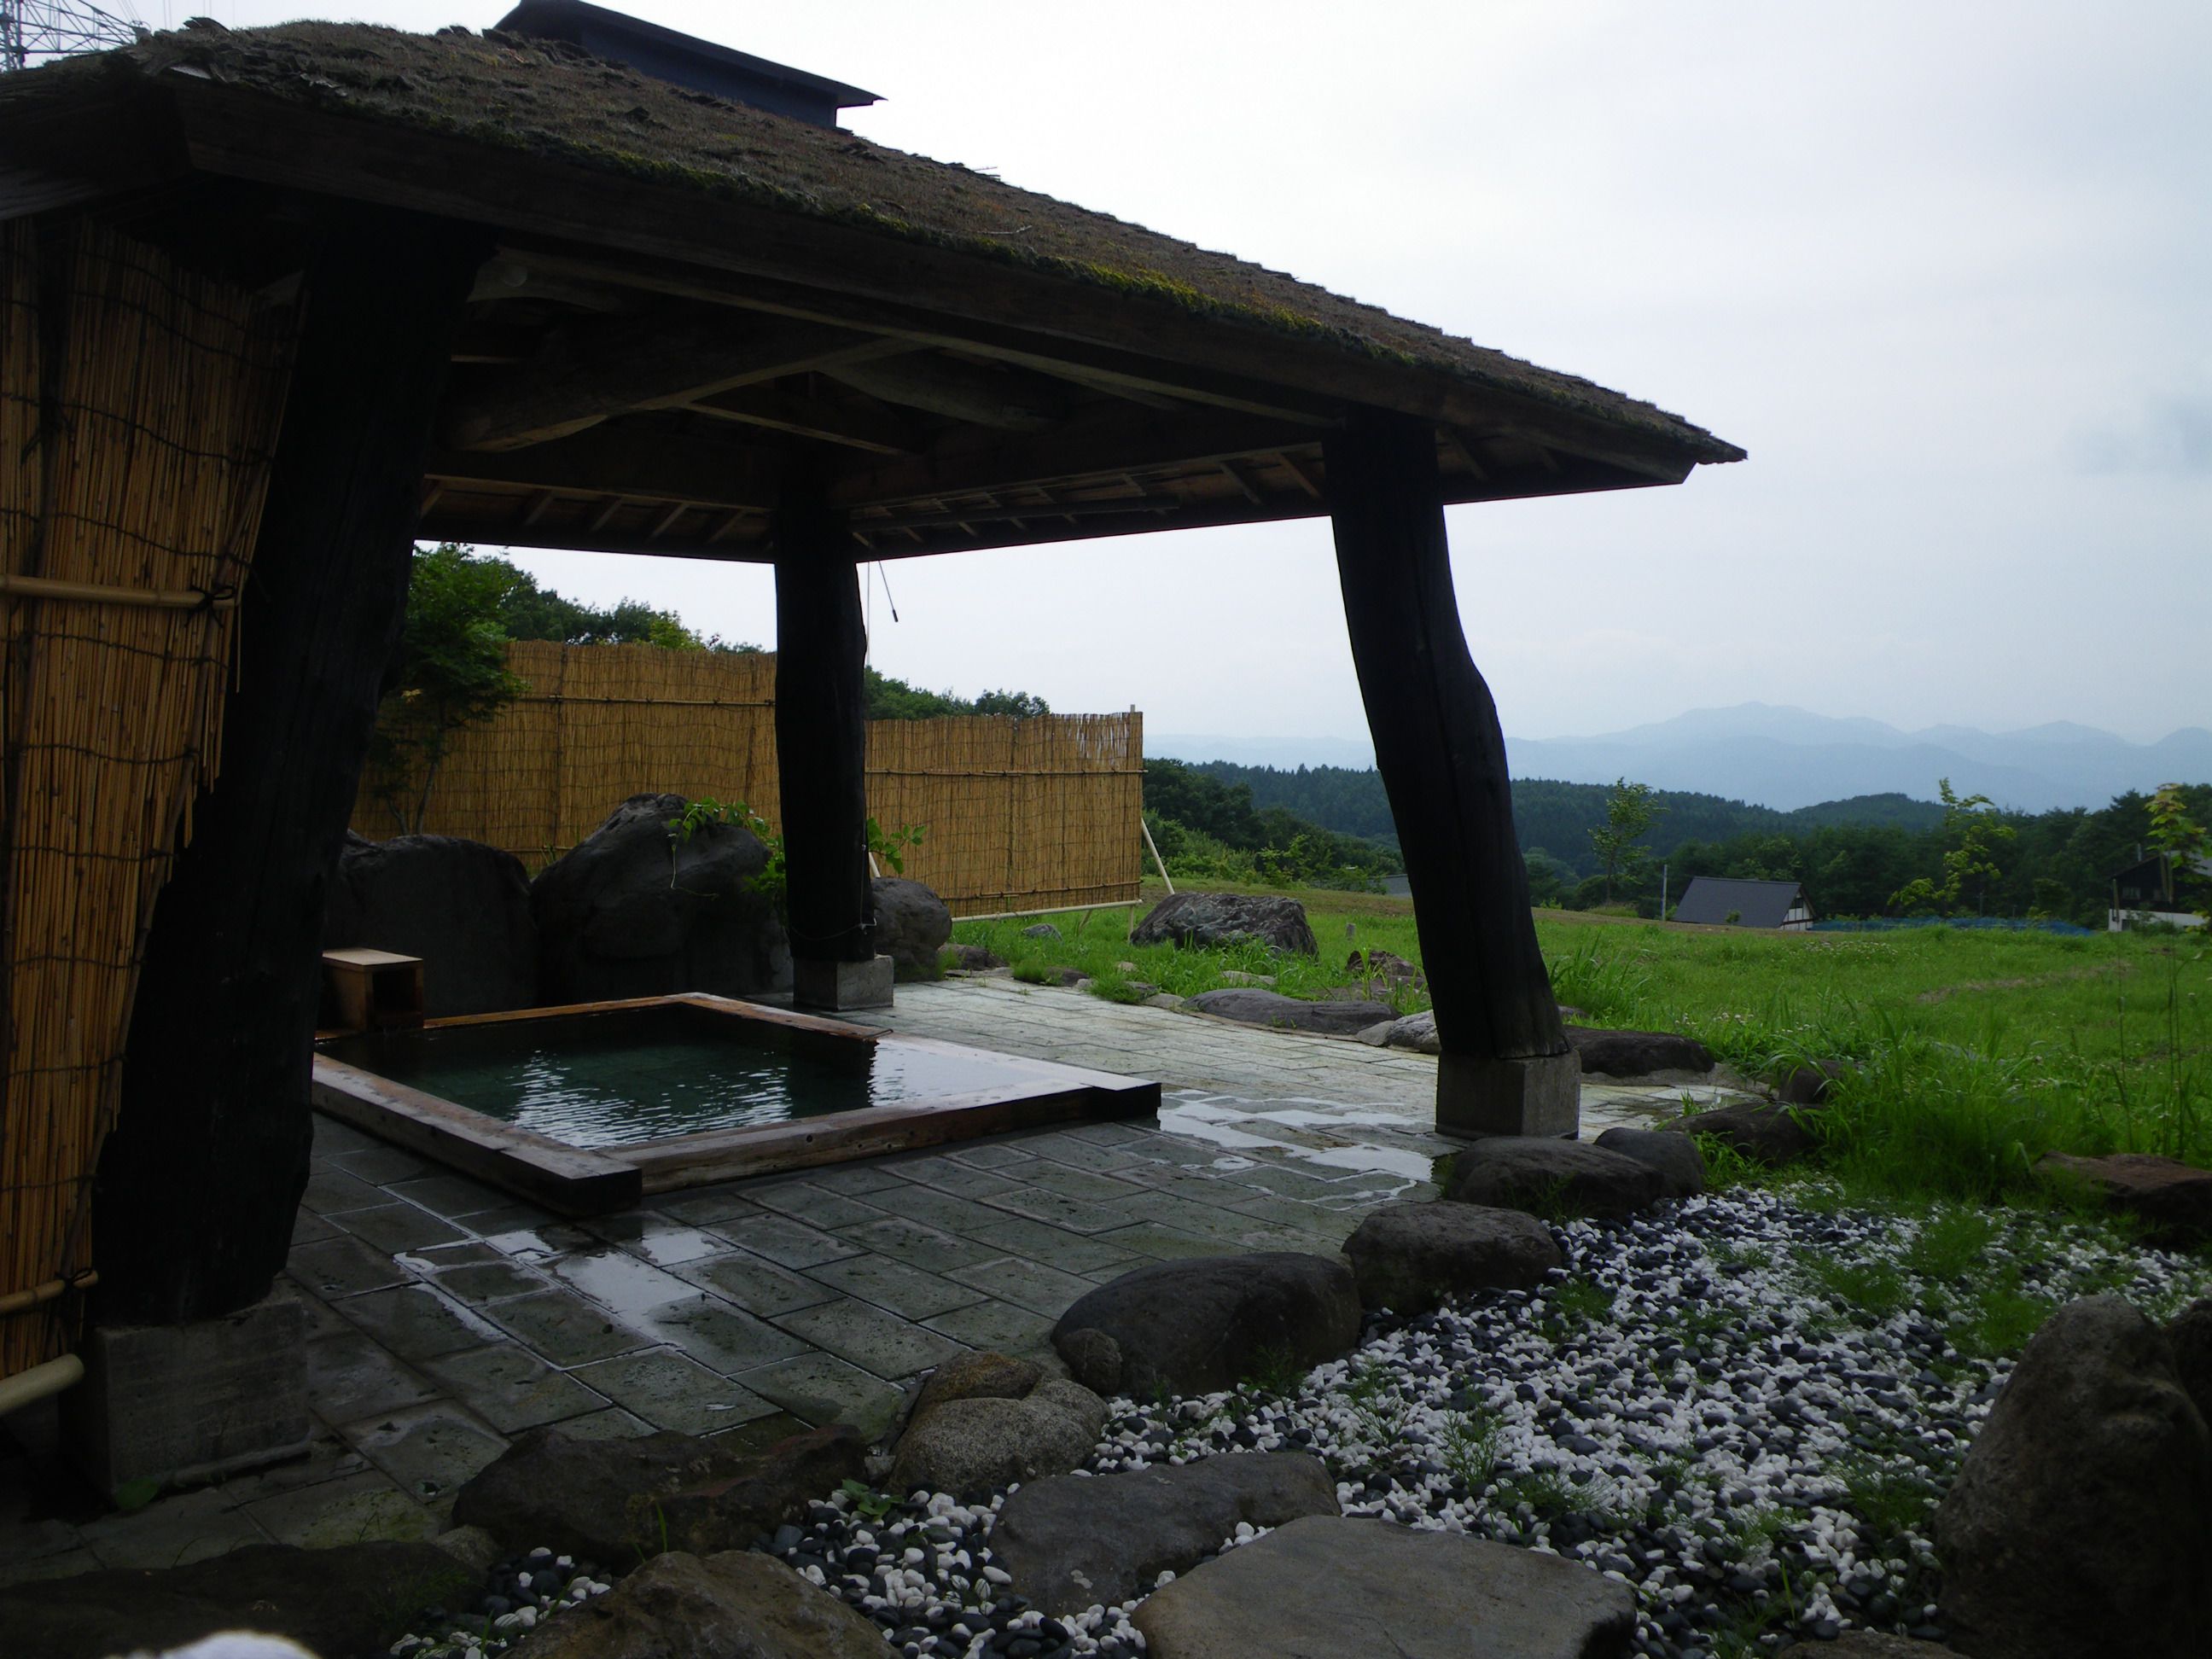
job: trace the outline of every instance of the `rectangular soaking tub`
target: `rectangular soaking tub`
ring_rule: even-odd
[[[1158,1111],[1159,1085],[697,994],[430,1020],[421,1028],[324,1036],[317,1043],[312,1091],[316,1109],[563,1214],[590,1215],[635,1206],[645,1194],[1073,1120],[1139,1116]]]

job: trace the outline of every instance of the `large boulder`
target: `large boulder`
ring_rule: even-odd
[[[540,992],[552,1004],[626,999],[696,991],[739,997],[790,987],[792,969],[787,936],[773,896],[756,884],[769,865],[769,849],[750,830],[734,823],[708,823],[680,840],[669,825],[681,817],[688,803],[673,794],[640,794],[625,800],[592,836],[538,875],[530,893],[540,939]]]
[[[480,1583],[480,1577],[428,1543],[366,1541],[320,1550],[270,1545],[250,1546],[189,1565],[160,1569],[112,1569],[0,1589],[0,1651],[45,1659],[88,1659],[181,1646],[218,1632],[247,1628],[289,1638],[324,1659],[380,1659],[410,1614]]]
[[[1076,1379],[1100,1395],[1190,1394],[1230,1389],[1262,1368],[1288,1364],[1302,1370],[1349,1351],[1358,1341],[1361,1310],[1352,1270],[1342,1260],[1290,1252],[1168,1261],[1133,1270],[1082,1297],[1060,1318],[1052,1341]]]
[[[1410,1316],[1432,1310],[1448,1298],[1486,1290],[1529,1288],[1541,1283],[1547,1272],[1564,1266],[1564,1255],[1548,1228],[1528,1213],[1462,1203],[1395,1201],[1370,1210],[1343,1248],[1352,1266],[1362,1304]]]
[[[1813,1154],[1820,1143],[1811,1126],[1823,1109],[1775,1102],[1751,1101],[1702,1110],[1659,1126],[1662,1133],[1713,1136],[1741,1157],[1764,1165],[1780,1166]]]
[[[872,883],[876,916],[875,948],[893,959],[895,977],[901,981],[933,980],[939,975],[939,954],[950,939],[952,921],[949,908],[933,890],[920,882],[896,877],[878,877]]]
[[[1356,1036],[1375,1025],[1395,1018],[1394,1010],[1387,1004],[1359,1000],[1307,1001],[1257,988],[1231,987],[1206,992],[1187,1000],[1188,1009],[1244,1024],[1340,1036]]]
[[[457,1523],[483,1528],[510,1549],[543,1547],[605,1563],[629,1562],[669,1549],[700,1553],[746,1547],[864,1470],[866,1449],[857,1430],[839,1425],[795,1435],[758,1452],[741,1452],[671,1431],[629,1439],[577,1440],[550,1428],[525,1436],[460,1488],[453,1512]]]
[[[1597,1146],[1550,1137],[1498,1135],[1474,1141],[1455,1153],[1447,1197],[1459,1203],[1528,1212],[1555,1218],[1578,1216],[1626,1216],[1658,1202],[1665,1190],[1664,1176],[1649,1164]]]
[[[1249,1659],[1257,1654],[1314,1659],[1620,1659],[1629,1653],[1636,1623],[1634,1596],[1626,1584],[1557,1556],[1453,1533],[1419,1531],[1375,1520],[1310,1516],[1226,1553],[1152,1595],[1133,1617],[1152,1659]]]
[[[2172,1350],[2178,1378],[2209,1424],[2212,1424],[2212,1297],[2204,1297],[2190,1304],[2168,1326],[2166,1334]]]
[[[1952,1648],[1917,1638],[1869,1631],[1850,1631],[1831,1641],[1796,1643],[1780,1651],[1785,1656],[1796,1655],[1800,1659],[1965,1659]]]
[[[1097,1477],[1061,1476],[1029,1484],[1006,1498],[991,1537],[992,1553],[1013,1578],[1013,1589],[1054,1616],[1078,1613],[1094,1605],[1113,1607],[1152,1590],[1161,1571],[1183,1573],[1222,1545],[1240,1523],[1273,1528],[1308,1515],[1336,1516],[1340,1511],[1334,1480],[1321,1460],[1305,1453],[1224,1455],[1181,1467],[1160,1466]]]
[[[1564,1028],[1570,1044],[1581,1057],[1583,1073],[1620,1079],[1649,1079],[1668,1081],[1705,1077],[1716,1063],[1710,1051],[1697,1040],[1673,1033],[1605,1030],[1569,1024]]]
[[[377,842],[349,832],[325,902],[323,938],[325,949],[372,948],[422,958],[424,1012],[432,1016],[468,1015],[533,1006],[538,1002],[538,939],[526,872],[515,856],[482,842],[440,836],[404,836]]]
[[[544,1623],[514,1650],[516,1659],[882,1659],[888,1650],[876,1625],[769,1554],[734,1550],[702,1558],[688,1553],[664,1553],[624,1577],[614,1589],[578,1611]]]
[[[2061,1308],[2028,1344],[1934,1517],[1934,1537],[1945,1569],[1940,1605],[1951,1638],[1978,1659],[2070,1659],[2086,1654],[2179,1654],[2204,1651],[2204,1575],[2212,1559],[2212,1431],[2179,1379],[2170,1339],[2123,1298],[2108,1293]]]
[[[1705,1191],[1706,1173],[1703,1154],[1692,1138],[1626,1126],[1615,1126],[1599,1133],[1595,1143],[1598,1147],[1650,1165],[1661,1174],[1663,1196],[1670,1199],[1692,1197]]]
[[[2108,1207],[2132,1215],[2143,1224],[2148,1237],[2157,1243],[2188,1246],[2212,1239],[2212,1173],[2166,1158],[2145,1154],[2124,1154],[2086,1158],[2052,1152],[2038,1159],[2037,1168],[2084,1185],[2100,1196]]]
[[[1046,1377],[1022,1398],[977,1395],[948,1400],[917,1413],[898,1442],[889,1482],[896,1492],[949,1492],[964,1498],[980,1498],[1012,1483],[1064,1474],[1082,1463],[1097,1446],[1108,1412],[1097,1393],[1065,1377]]]
[[[1153,908],[1128,936],[1133,945],[1171,943],[1188,947],[1205,948],[1255,940],[1278,951],[1316,957],[1317,946],[1302,904],[1288,896],[1197,892],[1171,894]]]

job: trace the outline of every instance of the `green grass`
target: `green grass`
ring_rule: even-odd
[[[1762,933],[1540,911],[1534,921],[1558,995],[1593,1024],[1684,1032],[1698,1037],[1741,1074],[1774,1079],[1804,1060],[1850,1060],[1820,1123],[1826,1138],[1822,1161],[1845,1201],[2067,1202],[2033,1167],[2042,1152],[2152,1152],[2212,1168],[2212,953],[2191,936],[2124,934],[2087,937],[1927,928],[1878,935]],[[1279,956],[1255,945],[1209,952],[1130,945],[1127,934],[1142,908],[1055,915],[1061,940],[1023,938],[1026,920],[959,924],[955,938],[996,950],[1024,980],[1049,983],[1069,966],[1091,975],[1094,994],[1126,1000],[1133,980],[1185,997],[1225,985],[1230,971],[1271,975],[1284,994],[1310,997],[1363,981],[1343,967],[1351,950],[1386,950],[1419,963],[1421,954],[1409,900],[1321,890],[1291,890],[1304,904],[1322,951],[1316,959]],[[1715,1185],[1771,1179],[1769,1173],[1715,1155],[1706,1147]],[[1375,983],[1372,993],[1407,1013],[1427,1006],[1425,994]]]

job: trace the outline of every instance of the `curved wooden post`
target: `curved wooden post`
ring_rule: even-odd
[[[771,520],[777,615],[775,724],[795,999],[809,1006],[836,1008],[882,1005],[891,1000],[888,960],[878,965],[874,949],[874,910],[866,847],[865,629],[855,550],[843,511],[831,507],[811,485],[795,480]]]
[[[1352,652],[1377,757],[1408,872],[1441,1048],[1437,1126],[1450,1133],[1572,1134],[1578,1121],[1579,1062],[1568,1046],[1534,928],[1524,868],[1514,832],[1505,750],[1494,703],[1465,643],[1453,585],[1432,428],[1425,421],[1381,413],[1358,416],[1325,442],[1328,493]]]
[[[436,221],[363,218],[325,236],[305,273],[305,319],[240,620],[240,667],[225,709],[223,771],[197,805],[194,834],[156,902],[123,1066],[119,1118],[101,1153],[94,1194],[100,1317],[151,1324],[210,1319],[258,1302],[283,1265],[310,1158],[310,1052],[319,1009],[324,898],[348,824],[383,684],[399,637],[432,421],[472,273],[489,250],[476,236]]]

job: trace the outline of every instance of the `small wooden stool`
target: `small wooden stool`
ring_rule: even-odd
[[[325,978],[327,1027],[344,1030],[421,1027],[424,1019],[422,959],[364,947],[325,951],[322,956]]]

